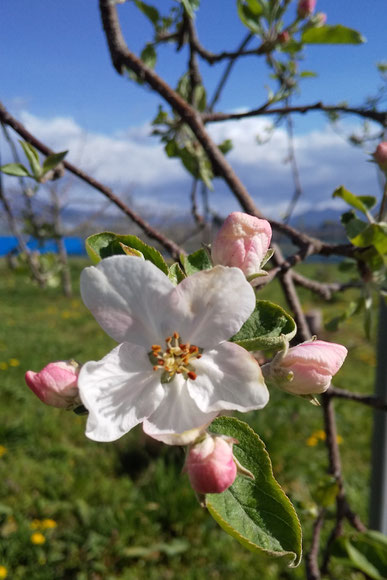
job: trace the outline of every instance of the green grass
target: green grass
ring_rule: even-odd
[[[73,276],[76,288],[74,299],[65,299],[58,290],[39,290],[24,275],[11,273],[0,262],[0,402],[2,419],[0,425],[0,549],[0,564],[6,567],[11,579],[50,580],[65,578],[78,580],[197,579],[296,579],[305,577],[303,569],[289,570],[279,561],[250,553],[223,532],[197,502],[185,476],[181,472],[184,458],[182,449],[163,446],[144,436],[139,428],[114,444],[98,444],[84,437],[84,417],[45,406],[25,386],[23,375],[27,369],[38,370],[53,360],[75,358],[81,362],[102,357],[115,344],[100,329],[79,298],[77,284],[82,261],[73,261]],[[270,403],[264,410],[239,417],[250,423],[265,442],[272,458],[275,476],[295,503],[307,540],[315,511],[314,494],[326,475],[327,459],[324,443],[320,438],[314,447],[306,444],[311,435],[322,428],[321,410],[296,397],[273,391]],[[363,519],[367,520],[372,412],[355,403],[336,401],[338,431],[344,442],[340,445],[349,498]],[[372,393],[375,361],[372,346],[364,340],[360,319],[353,319],[336,334],[323,333],[322,338],[346,344],[350,351],[347,361],[335,382],[336,386],[367,393]],[[306,308],[322,308],[326,319],[340,312],[350,298],[342,293],[333,303],[326,305],[304,290],[302,295]],[[302,270],[312,274],[317,270],[319,280],[336,277],[336,267],[308,265]],[[261,293],[261,297],[282,303],[278,286],[273,283]],[[34,544],[30,538],[36,531],[44,535],[44,544]],[[55,520],[57,526],[46,530],[41,522],[45,519]]]

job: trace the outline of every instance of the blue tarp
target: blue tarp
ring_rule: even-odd
[[[66,250],[69,255],[74,255],[78,256],[86,254],[84,240],[78,237],[68,237],[64,238]],[[0,256],[4,256],[14,249],[17,249],[18,246],[16,237],[10,236],[0,236]],[[44,244],[43,248],[39,246],[37,240],[31,237],[27,244],[31,250],[38,249],[43,253],[52,252],[56,253],[57,251],[55,240],[47,240]]]

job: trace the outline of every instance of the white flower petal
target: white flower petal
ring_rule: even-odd
[[[189,342],[203,348],[210,348],[231,337],[239,330],[255,308],[255,295],[251,286],[246,280],[242,272],[237,268],[232,268],[217,266],[210,270],[202,271],[188,277],[179,284],[170,295],[170,302],[176,322],[176,328],[185,342]]]
[[[172,382],[165,385],[166,391],[166,396],[153,414],[143,421],[143,426],[144,432],[154,438],[162,441],[168,444],[185,445],[195,440],[197,437],[217,415],[217,412],[207,413],[203,413],[198,407],[190,395],[187,388],[187,383],[181,375],[176,375]]]
[[[269,400],[269,393],[264,381],[260,367],[254,358],[244,349],[235,344],[226,342],[209,351],[204,351],[201,359],[192,362],[197,376],[196,380],[187,382],[190,394],[200,409],[204,412],[227,410],[235,410],[243,412],[263,408]]]
[[[99,362],[92,361],[87,363],[81,369],[78,382],[81,399],[89,414],[86,429],[86,436],[96,441],[113,441],[122,436],[148,416],[152,414],[165,396],[165,391],[160,382],[160,373],[153,371],[146,350],[142,347],[127,343],[123,343],[114,349]]]
[[[164,273],[150,262],[136,257],[122,255],[104,259],[95,267],[89,267],[83,270],[81,277],[81,293],[83,301],[92,313],[102,328],[115,340],[119,342],[130,342],[141,345],[148,349],[153,344],[165,337],[161,335],[160,329],[163,325],[164,315],[169,317],[168,303],[166,298],[175,287]]]

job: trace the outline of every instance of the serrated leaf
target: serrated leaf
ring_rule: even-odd
[[[0,167],[0,171],[1,171],[5,174],[20,177],[33,177],[26,168],[25,166],[20,163],[10,163],[4,165]]]
[[[362,212],[367,216],[370,215],[368,211],[370,207],[370,203],[372,208],[375,203],[372,203],[372,200],[376,200],[370,196],[357,196],[348,191],[344,186],[340,186],[333,192],[332,197],[338,197],[342,199],[349,205]]]
[[[352,44],[357,45],[365,42],[365,38],[357,31],[341,25],[326,25],[326,26],[306,28],[302,34],[301,39],[303,43],[308,44]]]
[[[238,344],[249,351],[273,349],[279,349],[283,347],[283,335],[290,341],[295,336],[297,328],[294,320],[287,312],[278,305],[266,300],[257,300],[255,309],[249,318],[243,325],[238,333],[229,340]]]
[[[214,420],[208,429],[213,433],[225,435],[235,438],[238,442],[234,447],[234,455],[244,468],[253,473],[254,479],[238,475],[233,485],[222,494],[206,494],[206,505],[211,515],[223,529],[251,551],[264,552],[270,555],[286,558],[290,566],[296,567],[300,562],[302,552],[301,539],[301,527],[294,508],[273,475],[270,458],[261,439],[246,423],[230,417],[221,417]]]
[[[30,165],[31,171],[34,177],[38,179],[41,175],[42,169],[40,163],[39,155],[36,149],[29,143],[25,141],[18,141],[22,147]]]
[[[207,251],[203,249],[201,249],[187,256],[183,255],[180,258],[182,264],[187,275],[190,275],[203,270],[212,269],[212,263]]]
[[[169,268],[168,273],[168,277],[172,282],[172,283],[176,285],[180,283],[185,277],[185,275],[183,271],[178,263],[173,263]]]
[[[112,232],[102,232],[104,233],[95,234],[87,238],[85,243],[87,252],[93,263],[97,263],[104,258],[115,255],[126,254],[121,244],[141,252],[145,259],[150,261],[168,276],[168,267],[160,252],[151,246],[146,244],[136,236],[132,235],[119,235]]]
[[[60,152],[59,152],[48,156],[45,160],[42,167],[42,172],[43,176],[45,174],[59,165],[64,159],[68,152],[68,150]]]

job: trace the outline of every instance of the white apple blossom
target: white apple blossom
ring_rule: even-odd
[[[189,444],[222,410],[248,411],[264,407],[268,401],[269,395],[259,366],[253,357],[242,347],[226,341],[237,332],[253,311],[255,304],[255,294],[240,269],[220,266],[192,275],[175,287],[165,274],[150,262],[129,256],[114,256],[103,260],[95,267],[86,268],[81,275],[81,292],[83,300],[103,329],[120,344],[98,362],[91,361],[82,366],[78,383],[82,401],[89,413],[85,435],[96,441],[112,441],[119,438],[139,423],[143,423],[143,430],[149,435],[170,444]]]

